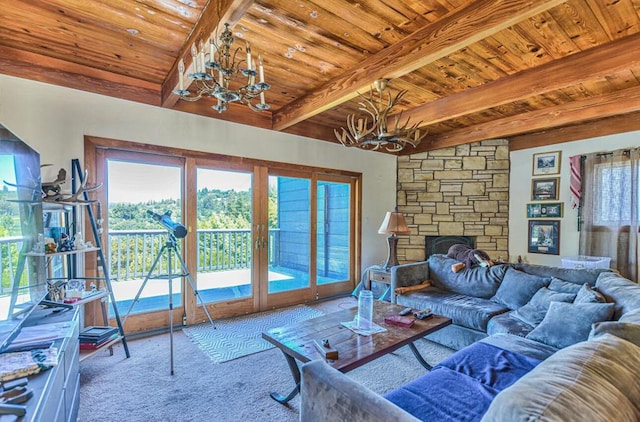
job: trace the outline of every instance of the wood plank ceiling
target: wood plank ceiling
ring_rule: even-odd
[[[260,127],[308,136],[322,141],[337,142],[333,131],[345,125],[346,115],[358,112],[357,92],[367,92],[375,79],[388,78],[390,91],[409,90],[394,111],[422,122],[429,134],[417,148],[405,148],[402,155],[492,138],[509,138],[512,150],[640,129],[640,0],[233,0],[0,0],[0,73]],[[272,110],[258,114],[236,104],[221,115],[210,108],[213,99],[185,102],[171,92],[178,85],[178,62],[183,58],[189,66],[191,45],[207,39],[219,22],[231,24],[236,39],[250,41],[253,51],[262,55],[271,89],[266,96]]]

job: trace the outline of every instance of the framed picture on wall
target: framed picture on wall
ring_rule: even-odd
[[[528,253],[539,253],[544,254],[559,255],[560,245],[560,220],[529,220],[528,239]]]
[[[537,218],[541,217],[541,210],[542,204],[538,203],[531,203],[527,204],[527,218]]]
[[[563,204],[565,204],[561,202],[559,203],[531,203],[527,204],[527,218],[562,218],[563,214]]]
[[[561,160],[561,151],[555,151],[553,152],[539,153],[533,155],[533,176],[544,175],[551,175],[560,173]]]
[[[531,200],[535,201],[546,200],[558,200],[559,194],[559,179],[557,176],[556,178],[532,179],[532,185]]]

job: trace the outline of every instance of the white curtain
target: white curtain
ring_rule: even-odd
[[[605,257],[611,257],[611,267],[618,270],[622,275],[637,282],[638,278],[638,260],[639,194],[639,148],[629,150],[619,150],[612,153],[595,153],[586,155],[583,168],[584,172],[582,191],[582,223],[579,250],[581,255]]]

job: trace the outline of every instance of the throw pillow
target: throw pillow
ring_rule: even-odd
[[[547,277],[541,277],[525,273],[512,268],[508,268],[502,281],[496,293],[490,300],[504,305],[513,310],[520,308],[526,304],[540,288],[545,287],[550,283],[551,279]]]
[[[593,289],[592,287],[585,283],[580,289],[577,294],[574,303],[605,303],[606,301],[605,297],[600,293]]]
[[[552,290],[564,293],[570,293],[577,294],[580,289],[582,285],[570,282],[565,281],[555,277],[553,277],[548,287],[551,291]]]
[[[552,302],[551,303],[543,321],[525,337],[560,349],[582,341],[587,340],[593,323],[610,320],[613,314],[614,306],[612,303],[574,303]]]
[[[527,304],[515,311],[513,315],[517,318],[530,325],[535,326],[539,324],[543,320],[552,301],[563,302],[573,302],[576,297],[576,294],[567,293],[563,293],[551,290],[545,287],[538,290]]]

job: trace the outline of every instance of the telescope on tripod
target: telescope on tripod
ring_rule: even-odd
[[[132,302],[122,322],[123,326],[149,280],[150,279],[168,279],[169,313],[170,349],[170,374],[174,375],[173,338],[173,293],[172,280],[174,276],[172,273],[174,255],[181,265],[181,273],[175,275],[178,277],[185,277],[189,283],[195,295],[200,302],[207,317],[214,329],[216,328],[204,302],[201,297],[182,257],[178,249],[177,243],[177,239],[181,239],[187,236],[188,232],[185,226],[171,219],[172,212],[168,210],[162,215],[147,209],[147,215],[162,225],[168,232],[168,238],[158,253],[145,278],[141,286]],[[166,251],[167,261],[167,275],[152,276],[154,271],[161,258]]]
[[[162,215],[156,213],[150,210],[147,210],[147,214],[153,219],[158,222],[168,230],[171,234],[177,238],[184,238],[187,234],[187,230],[185,226],[179,223],[175,222],[171,219],[172,211],[168,210]]]

